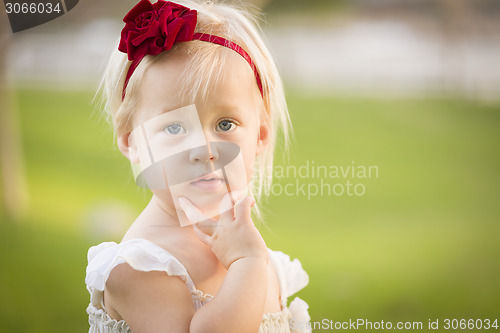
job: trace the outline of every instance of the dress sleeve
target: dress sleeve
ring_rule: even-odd
[[[308,284],[309,280],[308,276],[298,259],[291,260],[289,256],[280,251],[275,251],[269,250],[270,258],[276,270],[280,282],[281,296],[285,300],[302,289]]]
[[[282,306],[287,307],[287,299],[305,287],[309,282],[309,278],[298,259],[291,260],[290,257],[282,252],[269,250],[270,258],[276,270],[280,284],[281,300]],[[292,315],[292,318],[290,322],[290,328],[292,333],[299,333],[312,332],[308,327],[307,329],[310,318],[308,311],[308,304],[298,297],[295,297],[288,307]]]
[[[185,282],[190,291],[194,290],[194,285],[189,276],[184,266],[173,256],[165,250],[157,245],[144,239],[131,239],[121,243],[109,242],[105,242],[90,248],[87,255],[88,259],[85,282],[91,296],[91,303],[96,306],[102,305],[102,294],[107,280],[113,268],[122,263],[127,263],[133,268],[140,271],[164,271],[171,276],[177,276]]]

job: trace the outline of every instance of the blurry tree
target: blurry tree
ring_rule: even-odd
[[[6,15],[0,15],[0,119],[0,163],[1,181],[0,185],[1,193],[1,200],[0,205],[10,219],[15,219],[19,218],[27,207],[28,199],[28,194],[24,163],[18,114],[17,109],[13,107],[6,76],[7,60],[7,55],[12,34],[8,25],[8,20]]]

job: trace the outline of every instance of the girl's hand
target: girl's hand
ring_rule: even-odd
[[[251,216],[251,208],[255,202],[251,197],[247,196],[244,199],[236,203],[234,207],[220,214],[218,221],[207,219],[197,225],[193,225],[194,230],[199,239],[210,247],[218,259],[226,269],[237,260],[245,258],[254,258],[263,259],[268,263],[269,257],[266,245],[262,237],[254,225]],[[200,217],[204,214],[189,200],[185,198],[179,198],[179,205],[186,214],[187,217],[194,216]]]

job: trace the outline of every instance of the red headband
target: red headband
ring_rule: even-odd
[[[235,43],[222,37],[200,33],[194,33],[197,21],[197,11],[169,1],[160,0],[153,4],[148,0],[142,0],[129,11],[123,20],[126,24],[121,33],[121,38],[118,50],[128,55],[128,60],[132,61],[127,73],[123,89],[122,100],[124,99],[127,86],[130,78],[142,59],[147,55],[156,55],[164,51],[170,50],[175,43],[196,40],[204,41],[214,43],[226,47],[235,51],[243,57],[250,65],[254,73],[261,96],[263,96],[263,92],[261,79],[256,67],[251,58],[245,50]]]

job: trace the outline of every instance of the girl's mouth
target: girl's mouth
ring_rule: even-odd
[[[225,182],[224,178],[214,173],[210,173],[210,174],[205,175],[196,179],[190,183],[192,186],[199,190],[203,192],[215,192],[220,190],[224,188]]]

